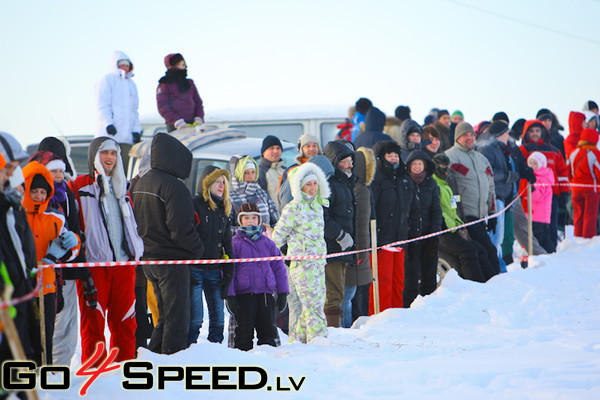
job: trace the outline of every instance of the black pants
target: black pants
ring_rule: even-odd
[[[458,273],[461,278],[478,282],[485,282],[490,278],[495,275],[495,271],[489,261],[484,247],[476,241],[464,239],[455,233],[446,233],[440,237],[440,255],[445,257],[449,256],[447,260]]]
[[[493,276],[500,273],[500,268],[498,256],[496,247],[493,244],[487,232],[486,226],[484,220],[474,225],[467,227],[471,239],[481,244],[487,253],[487,257],[493,269]],[[474,217],[466,217],[466,222],[471,222],[478,219]]]
[[[356,294],[352,300],[352,315],[353,313],[352,321],[354,322],[358,317],[363,316],[368,316],[369,308],[369,291],[372,283],[368,283],[366,284],[357,286]]]
[[[186,348],[190,317],[190,266],[180,265],[152,265],[143,267],[146,277],[153,285],[159,313],[158,322],[152,333],[151,340],[148,347],[153,352],[164,354],[172,354]]]
[[[403,293],[403,303],[405,308],[409,308],[411,304],[419,293],[423,296],[430,294],[436,289],[437,283],[438,245],[439,241],[438,237],[434,237],[411,243],[409,243],[405,260],[405,285]]]
[[[236,296],[236,300],[238,305],[238,311],[235,316],[238,325],[235,331],[234,347],[246,351],[253,349],[254,330],[256,330],[259,345],[267,344],[272,346],[276,346],[275,340],[277,332],[273,322],[274,298],[272,294],[241,294]]]
[[[53,341],[54,328],[55,324],[56,310],[56,293],[49,293],[44,295],[44,312],[45,334],[45,350],[44,361],[46,365],[52,365]]]
[[[151,337],[153,329],[153,326],[148,317],[147,296],[147,279],[142,266],[136,266],[135,269],[136,276],[135,285],[135,292],[136,302],[135,306],[136,316],[136,321],[137,325],[135,334],[136,336],[136,348],[141,347],[147,347],[147,339]]]
[[[552,241],[550,233],[550,224],[543,223],[537,222],[533,222],[532,225],[533,230],[533,234],[537,240],[540,245],[549,253],[551,253],[555,250],[555,246]]]

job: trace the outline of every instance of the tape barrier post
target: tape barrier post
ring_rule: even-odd
[[[528,258],[530,259],[533,255],[533,232],[532,209],[532,192],[531,183],[528,183],[527,187],[528,209]]]
[[[43,284],[39,291],[39,302],[40,333],[42,354],[41,361],[42,366],[46,365],[47,350],[46,345],[45,307],[44,300],[44,286]],[[40,270],[40,276],[44,272]]]
[[[374,218],[371,222],[371,241],[372,263],[372,268],[374,280],[373,284],[374,306],[374,313],[377,314],[380,312],[379,294],[378,271],[377,246],[377,238],[376,221]]]

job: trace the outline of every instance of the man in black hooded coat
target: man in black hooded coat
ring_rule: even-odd
[[[383,130],[386,120],[385,114],[375,107],[372,107],[367,113],[365,117],[365,131],[358,135],[355,141],[355,147],[365,147],[372,148],[377,142],[385,140],[392,140],[392,138],[383,132]]]
[[[200,259],[203,253],[203,245],[196,227],[196,218],[191,195],[182,180],[188,178],[191,168],[192,154],[182,143],[170,135],[159,133],[153,139],[151,150],[151,169],[139,179],[132,194],[138,232],[144,243],[144,260],[161,260]],[[159,311],[159,320],[152,334],[149,350],[163,354],[171,354],[186,348],[190,317],[190,267],[186,265],[151,265],[143,267],[146,276],[153,285]]]

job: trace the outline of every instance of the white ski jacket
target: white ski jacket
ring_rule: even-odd
[[[98,83],[96,87],[97,119],[97,129],[95,137],[106,136],[112,137],[119,143],[132,144],[133,140],[132,133],[135,132],[141,133],[141,128],[139,120],[138,108],[139,102],[136,84],[132,81],[133,74],[130,70],[129,74],[118,68],[117,63],[119,60],[128,59],[131,65],[131,70],[133,70],[133,64],[127,55],[119,50],[112,53],[111,64],[112,71],[103,77]],[[112,124],[116,128],[117,134],[112,136],[107,133],[106,127]]]

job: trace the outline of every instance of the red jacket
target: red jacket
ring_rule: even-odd
[[[583,123],[585,119],[585,115],[583,113],[575,111],[571,111],[569,117],[569,133],[568,137],[564,140],[565,152],[565,157],[568,159],[571,153],[577,148],[580,138],[581,133],[583,128]]]
[[[567,163],[569,170],[570,183],[593,185],[593,187],[581,187],[573,186],[571,191],[576,192],[588,191],[595,192],[600,192],[600,152],[596,145],[598,141],[599,135],[595,129],[582,129],[581,138],[578,148],[573,151],[569,157]]]
[[[558,195],[565,192],[569,192],[568,177],[568,170],[562,155],[558,149],[550,144],[549,134],[543,124],[538,120],[530,120],[525,123],[523,131],[523,143],[520,148],[526,160],[531,152],[538,151],[542,153],[546,156],[548,164],[547,166],[554,172],[555,182],[562,185],[553,186],[553,194]],[[542,138],[536,142],[532,141],[527,133],[527,130],[534,125],[538,126],[542,128]]]

